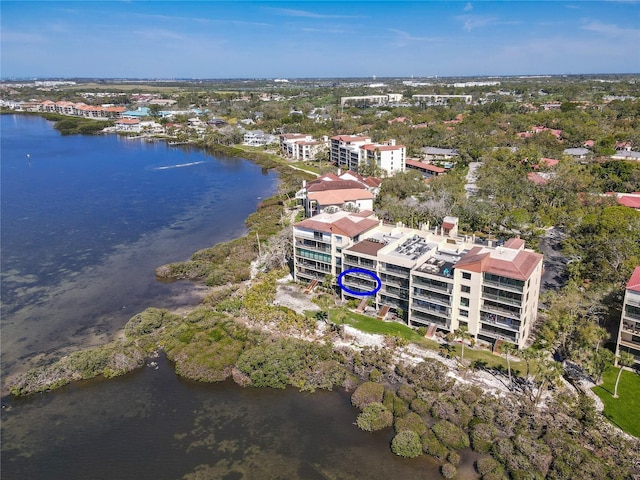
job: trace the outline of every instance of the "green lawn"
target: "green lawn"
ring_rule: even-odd
[[[344,323],[366,333],[396,336],[403,338],[422,347],[437,351],[439,350],[440,346],[438,342],[422,337],[416,330],[400,323],[383,321],[364,315],[359,314],[343,309],[331,309],[331,320],[336,323],[340,323],[340,312],[345,312],[345,319]],[[506,358],[494,354],[484,349],[473,349],[466,347],[464,357],[467,361],[479,360],[485,363],[488,368],[502,367],[506,372],[507,366]],[[524,375],[526,368],[525,362],[511,360],[511,367],[514,374],[518,372],[522,375]],[[456,344],[452,352],[453,356],[460,357],[461,349],[461,344]]]
[[[605,372],[602,384],[593,388],[593,390],[601,399],[605,405],[604,414],[610,421],[626,432],[640,438],[640,376],[636,373],[626,370],[622,372],[618,388],[618,398],[613,398],[613,393],[616,379],[618,372],[618,368],[614,367],[609,367]]]

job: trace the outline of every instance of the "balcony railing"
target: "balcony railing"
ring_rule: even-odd
[[[522,293],[524,286],[524,282],[515,280],[511,281],[507,279],[502,279],[491,276],[485,275],[483,282],[486,285],[491,285],[504,290],[512,291]]]
[[[449,318],[450,314],[450,308],[443,308],[439,305],[431,304],[427,302],[423,302],[415,299],[411,305],[411,309],[427,313],[431,313],[445,318]]]
[[[632,333],[638,335],[640,335],[640,323],[628,322],[623,322],[622,326],[622,330],[626,332]]]
[[[432,301],[448,306],[452,305],[451,304],[451,298],[448,296],[439,294],[435,292],[430,292],[425,290],[414,288],[413,294],[414,298]]]
[[[632,309],[628,307],[624,309],[624,317],[636,320],[640,320],[640,310],[636,312],[635,309]]]
[[[507,304],[516,306],[520,307],[522,304],[522,299],[512,298],[502,295],[500,295],[484,292],[482,294],[483,298],[492,300]]]
[[[331,246],[322,242],[310,242],[296,241],[295,246],[299,248],[303,248],[327,253],[331,253]]]
[[[410,269],[396,266],[392,264],[382,264],[380,270],[382,272],[402,277],[403,278],[408,278],[410,274]]]
[[[499,305],[492,302],[484,301],[482,305],[483,310],[500,313],[501,314],[519,318],[521,315],[521,309],[518,308],[514,309]]]
[[[444,282],[440,282],[423,278],[424,277],[413,276],[413,282],[414,286],[421,286],[429,288],[431,290],[436,290],[449,293],[452,289],[452,285]]]
[[[515,331],[519,331],[521,326],[521,322],[510,319],[493,314],[481,310],[481,316],[480,321],[485,324],[489,324],[499,328]]]
[[[493,338],[505,340],[510,342],[517,343],[519,338],[519,333],[515,332],[507,331],[497,328],[493,326],[489,326],[481,322],[480,324],[479,335],[489,336]]]
[[[409,321],[412,323],[418,323],[427,326],[433,324],[443,328],[448,328],[448,322],[443,318],[427,314],[423,314],[411,309],[410,312]]]
[[[393,285],[401,287],[405,289],[409,289],[409,280],[407,279],[402,279],[384,274],[382,274],[381,277],[382,283],[385,284]]]
[[[390,295],[404,300],[408,300],[409,296],[409,295],[408,291],[402,289],[386,286],[385,286],[379,291],[382,293]]]

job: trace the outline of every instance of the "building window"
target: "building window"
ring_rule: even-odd
[[[461,292],[464,293],[470,293],[471,289],[470,286],[461,285]]]
[[[471,273],[467,272],[463,272],[462,274],[462,278],[466,280],[470,280],[471,278]]]
[[[342,242],[342,237],[340,236],[335,236],[336,242],[339,244],[343,243]]]
[[[464,309],[460,309],[459,312],[460,316],[463,317],[467,318],[469,315],[469,311]]]
[[[467,307],[469,306],[469,298],[465,297],[461,297],[460,302],[460,306]]]

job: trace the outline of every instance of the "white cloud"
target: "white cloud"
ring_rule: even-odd
[[[469,1],[465,6],[463,10],[465,11],[469,11],[473,10],[473,6]]]
[[[2,29],[1,36],[2,43],[34,44],[43,43],[48,42],[48,39],[43,36],[39,34],[20,32]]]
[[[629,40],[635,40],[636,42],[640,42],[640,29],[624,28],[614,24],[608,24],[597,21],[591,21],[584,24],[581,28],[585,30],[598,33],[612,37],[629,37]]]
[[[275,8],[269,8],[268,10],[272,11],[272,12],[287,16],[307,18],[322,19],[332,19],[359,18],[364,18],[359,16],[352,16],[329,14],[323,14],[310,11],[293,9]]]
[[[394,29],[389,29],[389,31],[395,33],[397,36],[395,40],[395,45],[402,47],[414,42],[435,42],[443,40],[436,37],[425,37],[415,36],[405,31]]]

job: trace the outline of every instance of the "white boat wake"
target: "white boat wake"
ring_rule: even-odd
[[[205,161],[197,161],[199,162],[195,162],[180,164],[167,166],[157,167],[152,170],[164,170],[168,169],[179,168],[197,165],[202,164],[207,162]]]

